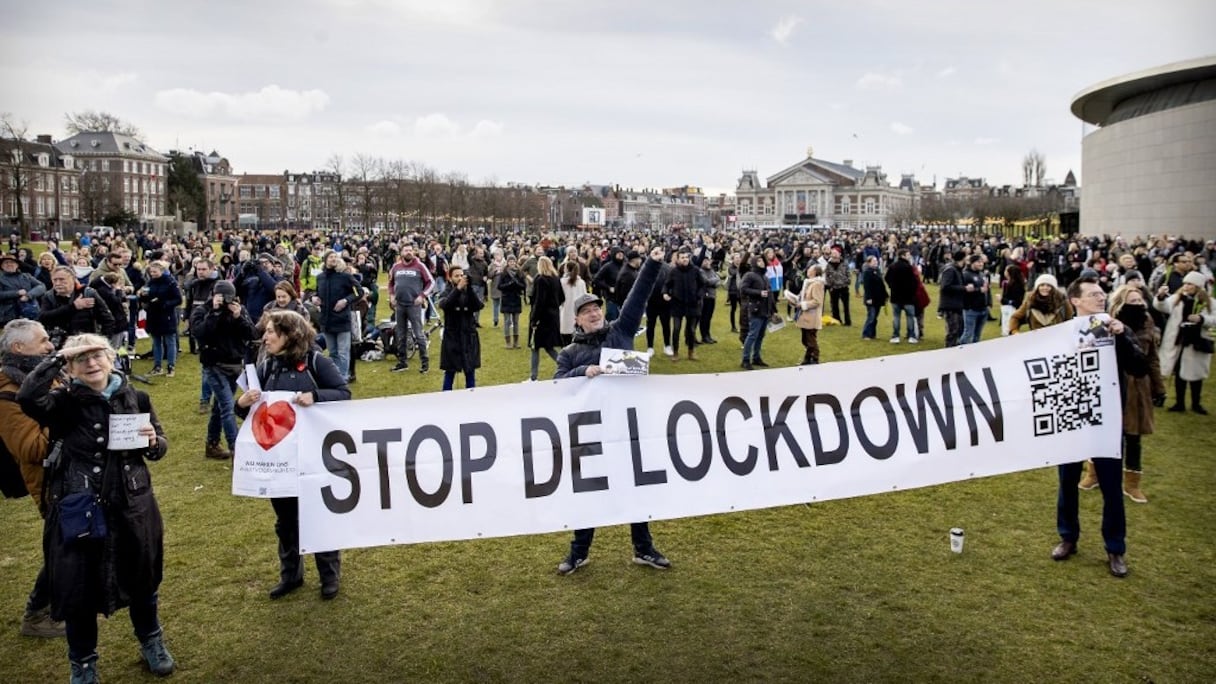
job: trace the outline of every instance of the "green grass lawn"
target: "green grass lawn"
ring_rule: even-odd
[[[657,545],[674,563],[668,573],[633,566],[627,526],[601,529],[588,567],[566,578],[553,571],[568,549],[568,534],[363,549],[344,553],[342,594],[333,602],[320,601],[315,570],[308,561],[305,588],[275,603],[265,593],[278,580],[272,512],[268,502],[230,496],[230,464],[203,460],[205,417],[198,414],[198,357],[182,355],[176,379],[159,378],[149,391],[172,442],[167,458],[151,467],[166,526],[166,577],[160,593],[162,619],[181,682],[561,681],[1096,682],[1216,682],[1216,547],[1211,540],[1216,472],[1216,419],[1159,411],[1157,434],[1145,439],[1145,506],[1127,502],[1130,577],[1120,580],[1108,576],[1099,531],[1101,495],[1082,492],[1083,535],[1078,556],[1062,564],[1049,559],[1055,535],[1055,468],[870,497],[657,523],[652,526]],[[43,682],[68,678],[64,641],[19,637],[21,610],[40,561],[40,521],[29,499],[0,503],[7,534],[0,565],[7,579],[0,592],[0,682]],[[147,681],[125,611],[101,626],[99,670],[105,682]],[[860,342],[860,308],[854,300],[854,327],[830,327],[820,334],[824,362],[918,351],[917,347],[888,345],[890,314],[880,319],[878,342]],[[527,393],[528,350],[506,350],[488,312],[483,312],[481,385],[509,384]],[[393,359],[359,366],[356,398],[437,391],[443,378],[435,371],[389,374]],[[741,352],[720,304],[712,330],[721,343],[699,348],[700,362],[654,362],[657,373],[733,372]],[[769,335],[764,356],[773,366],[793,366],[802,356],[796,327]],[[943,324],[929,312],[923,350],[943,346]],[[966,528],[965,553],[949,552],[948,529]],[[551,375],[554,363],[542,354],[541,375]],[[985,337],[999,335],[997,324],[988,324]]]

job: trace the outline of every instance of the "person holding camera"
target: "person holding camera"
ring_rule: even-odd
[[[1153,305],[1159,312],[1168,315],[1163,331],[1159,352],[1160,368],[1174,376],[1176,402],[1168,410],[1172,412],[1186,412],[1185,396],[1188,383],[1191,391],[1191,411],[1206,416],[1208,411],[1201,405],[1202,382],[1209,375],[1214,340],[1203,331],[1216,324],[1216,309],[1206,289],[1207,279],[1201,272],[1189,271],[1182,279],[1182,283],[1172,295],[1168,283],[1159,286]]]
[[[190,327],[200,346],[200,361],[203,377],[211,389],[213,397],[204,457],[214,459],[229,459],[237,438],[237,428],[234,411],[234,397],[237,377],[241,374],[246,353],[250,343],[257,337],[256,330],[248,312],[237,299],[234,286],[225,279],[215,283],[211,300],[193,309]],[[220,444],[221,429],[228,445],[227,451]]]
[[[168,451],[168,442],[147,394],[132,387],[114,367],[116,353],[105,338],[94,334],[70,336],[59,353],[47,358],[28,374],[16,396],[24,412],[48,430],[52,448],[47,458],[44,547],[50,582],[51,618],[65,621],[72,682],[97,682],[98,613],[108,616],[127,606],[143,660],[154,675],[172,674],[176,664],[165,645],[158,614],[158,590],[163,574],[163,522],[153,491],[147,461],[159,461]],[[131,443],[115,444],[113,427],[117,421],[132,424]],[[63,369],[71,380],[66,386],[55,386]],[[134,421],[118,419],[136,413]]]
[[[40,310],[39,319],[50,333],[58,348],[68,336],[81,333],[104,333],[112,327],[113,319],[110,309],[100,300],[94,288],[86,286],[78,282],[71,266],[54,267],[51,276],[52,288],[39,299]]]

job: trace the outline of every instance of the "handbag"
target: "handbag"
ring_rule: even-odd
[[[78,492],[64,497],[59,503],[59,522],[62,538],[67,542],[103,539],[107,534],[107,528],[100,496],[92,492]]]

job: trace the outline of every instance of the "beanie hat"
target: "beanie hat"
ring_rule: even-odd
[[[1204,289],[1207,283],[1207,278],[1201,273],[1197,271],[1191,271],[1184,276],[1183,281],[1184,284],[1190,284],[1196,286],[1197,288]]]
[[[1049,284],[1054,288],[1058,288],[1058,281],[1052,274],[1042,274],[1037,277],[1034,284],[1036,289],[1043,284]]]
[[[956,262],[963,261],[966,257],[968,253],[964,250],[959,249],[952,253],[952,260]]]
[[[224,280],[218,280],[213,287],[213,294],[219,294],[231,298],[236,297],[236,291],[234,286],[230,281]]]
[[[1133,281],[1143,281],[1144,279],[1142,274],[1138,270],[1132,269],[1124,273],[1124,281],[1125,283]]]

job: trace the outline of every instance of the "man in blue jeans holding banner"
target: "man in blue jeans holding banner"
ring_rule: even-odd
[[[575,329],[573,341],[558,354],[556,378],[586,377],[594,378],[604,371],[599,364],[601,348],[632,350],[636,333],[663,262],[664,249],[656,246],[640,272],[615,321],[607,323],[600,298],[592,294],[583,294],[575,299]],[[663,570],[670,568],[669,560],[655,548],[646,522],[631,523],[631,537],[634,548],[633,563]],[[589,562],[588,556],[595,528],[576,529],[569,554],[556,568],[560,575],[569,575]]]

